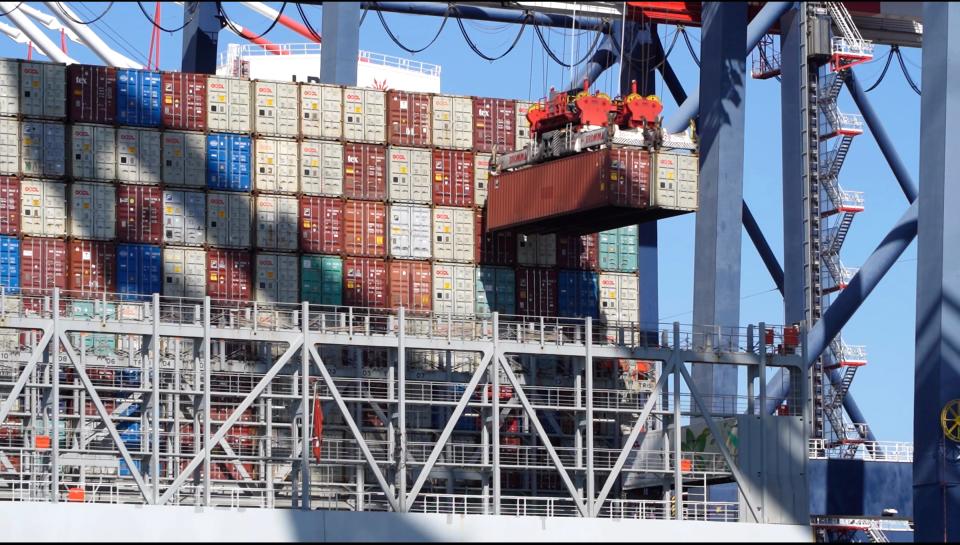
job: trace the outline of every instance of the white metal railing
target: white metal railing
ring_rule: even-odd
[[[831,103],[821,108],[826,126],[829,130],[821,132],[831,133],[832,132],[862,132],[864,124],[863,118],[860,115],[840,112],[837,108],[835,103]]]
[[[880,441],[865,441],[859,445],[854,458],[869,461],[901,462],[908,463],[913,462],[914,456],[913,444],[908,442]],[[812,459],[826,459],[850,457],[840,455],[846,449],[845,445],[832,446],[827,439],[810,439],[808,446],[808,456]]]
[[[229,44],[227,51],[219,53],[218,70],[229,67],[235,67],[239,65],[238,61],[251,57],[257,57],[277,55],[320,55],[322,47],[321,43],[296,43],[274,44],[266,47],[255,44]],[[439,77],[441,72],[441,66],[434,64],[375,52],[360,50],[357,61],[377,65],[406,70],[429,76]]]
[[[859,40],[843,37],[836,36],[831,38],[831,53],[835,55],[844,55],[854,57],[871,57],[874,50],[874,45],[871,41],[862,39]]]

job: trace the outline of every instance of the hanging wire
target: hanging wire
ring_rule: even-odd
[[[396,45],[405,51],[412,54],[420,53],[434,44],[441,34],[449,18],[450,11],[449,6],[445,13],[442,22],[433,38],[423,47],[419,49],[412,49],[402,44],[398,38],[389,27],[381,10],[377,8],[376,2],[374,4],[374,8],[383,27],[388,36]]]
[[[626,24],[626,11],[627,9],[626,2],[623,2],[621,8],[622,15],[620,31],[621,37],[620,35],[619,47],[620,53],[618,67],[618,83],[623,81],[623,56],[622,52],[624,48],[624,44],[626,32],[625,26]],[[612,36],[612,42],[616,43],[618,41]]]
[[[153,26],[167,33],[173,33],[181,30],[191,23],[196,16],[198,10],[194,10],[190,18],[179,27],[174,29],[168,29],[163,27],[149,15],[143,6],[141,1],[136,1],[137,5],[142,13]],[[219,10],[219,2],[217,2],[218,8]]]
[[[602,31],[597,31],[594,40],[585,56],[575,63],[571,64],[564,63],[553,51],[544,37],[540,28],[534,21],[532,25],[547,55],[555,62],[565,68],[571,68],[579,65],[586,61],[593,54],[595,49],[599,42],[600,36],[604,34]]]
[[[277,15],[277,16],[265,31],[255,37],[246,39],[253,41],[263,37],[273,30],[278,23],[284,12],[287,3],[285,0],[281,6]],[[223,7],[223,2],[218,1],[216,4],[219,15],[221,16],[227,26],[238,35],[243,34],[234,24],[230,19]]]
[[[921,95],[921,90],[916,84],[910,75],[905,65],[901,54],[899,48],[897,48],[896,53],[898,60],[899,64],[906,79],[908,83],[913,90],[917,95]]]
[[[123,35],[116,32],[110,25],[106,25],[101,22],[97,22],[90,25],[109,37],[117,47],[121,49],[131,57],[144,61],[141,63],[145,65],[149,62],[139,49],[127,40]],[[88,15],[93,15],[92,11],[81,3],[76,3],[77,11],[83,11]]]
[[[685,42],[689,52],[694,61],[698,68],[700,68],[700,61],[691,43],[689,36],[684,27],[678,27],[678,31],[682,33]]]
[[[322,40],[321,39],[321,35],[314,28],[307,17],[303,8],[300,2],[295,2],[295,4],[303,22],[310,32],[313,37],[318,41]]]
[[[883,68],[879,76],[875,82],[871,86],[865,90],[866,93],[870,92],[878,86],[882,82],[886,75],[889,68],[895,51],[898,46],[892,46],[889,51]]]
[[[472,51],[482,58],[489,61],[493,61],[501,59],[513,51],[525,31],[529,17],[529,12],[525,16],[520,29],[515,38],[507,50],[498,56],[492,57],[485,54],[481,51],[469,36],[457,9],[456,6],[452,6],[453,13],[458,23],[458,25],[465,40]]]
[[[534,56],[534,50],[535,50],[533,41],[531,38],[530,51],[530,62],[528,82],[528,100],[530,100],[532,95],[533,72]]]
[[[100,20],[110,11],[114,4],[111,0],[101,14],[88,21],[81,21],[72,16],[67,10],[63,8],[62,2],[55,2],[60,9],[60,12],[66,17],[75,23],[83,25],[90,25]],[[18,6],[22,4],[22,1]]]
[[[5,16],[13,12],[18,10],[22,5],[24,2],[20,1],[22,2],[18,2],[16,6],[10,10],[1,14],[0,15],[1,16]]]

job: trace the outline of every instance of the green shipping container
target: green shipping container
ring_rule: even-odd
[[[72,345],[78,349],[82,346],[85,352],[97,355],[108,355],[116,352],[117,346],[117,336],[109,334],[87,333],[71,333],[70,337]],[[93,320],[100,320],[104,314],[111,319],[116,317],[117,309],[116,305],[111,303],[104,304],[100,301],[74,301],[69,304],[68,314],[75,318]]]
[[[636,272],[638,268],[638,227],[634,225],[602,232],[599,236],[599,262],[601,271],[618,272]]]
[[[494,311],[504,314],[516,314],[515,279],[515,273],[513,269],[508,267],[501,267],[479,266],[476,272],[476,286],[475,311],[478,316],[490,316]]]
[[[328,305],[342,305],[343,262],[339,256],[303,255],[301,259],[301,298],[313,304]]]

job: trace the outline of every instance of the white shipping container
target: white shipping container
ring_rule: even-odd
[[[117,162],[116,157],[116,130],[112,127],[97,125],[78,124],[71,127],[71,172],[74,179],[112,181],[116,179]]]
[[[388,179],[388,199],[392,202],[407,202],[427,204],[432,204],[432,153],[430,149],[413,148],[389,147],[387,151]]]
[[[484,206],[487,198],[490,169],[491,154],[474,153],[475,201],[475,206]]]
[[[601,321],[609,323],[616,322],[638,322],[638,275],[626,273],[600,273],[599,278],[600,304],[600,315]]]
[[[205,242],[206,220],[206,195],[201,192],[191,191],[165,190],[164,195],[163,211],[164,227],[163,241],[168,244],[191,246],[202,246]]]
[[[379,90],[351,87],[346,87],[343,91],[343,127],[344,137],[347,141],[385,143],[385,93]]]
[[[433,309],[435,313],[459,315],[474,315],[475,281],[475,269],[474,265],[435,263],[433,267]]]
[[[116,198],[115,187],[109,184],[87,183],[74,183],[69,186],[70,204],[69,235],[74,238],[98,240],[113,240],[116,236]]]
[[[20,72],[19,61],[15,59],[0,59],[0,115],[5,116],[15,116],[19,114],[19,98],[20,94],[19,79]]]
[[[516,149],[519,150],[532,141],[532,135],[530,129],[530,125],[527,119],[527,114],[533,103],[516,101],[516,121],[515,128],[516,132],[515,145]]]
[[[698,206],[699,164],[699,158],[694,155],[679,155],[678,168],[678,180],[677,184],[678,192],[678,208],[686,210],[697,210]]]
[[[202,133],[174,131],[163,131],[162,136],[163,143],[162,150],[162,178],[163,184],[203,188],[206,184],[206,136]]]
[[[66,65],[55,63],[41,63],[22,61],[20,67],[20,113],[25,116],[61,119],[66,118]]]
[[[207,83],[207,126],[208,130],[238,133],[248,133],[251,129],[251,82],[245,79],[214,77],[209,77]]]
[[[473,149],[473,110],[472,99],[468,97],[441,95],[433,96],[433,146],[451,149]]]
[[[433,257],[437,260],[463,262],[474,262],[475,232],[475,215],[472,209],[448,207],[438,207],[433,209]]]
[[[255,143],[255,184],[257,189],[261,191],[280,193],[296,193],[298,189],[298,158],[299,145],[296,141],[271,138],[256,138]]]
[[[216,192],[208,192],[207,197],[207,227],[206,232],[207,244],[217,247],[224,247],[245,248],[250,246],[250,234],[252,214],[250,195]]]
[[[429,259],[431,255],[431,211],[429,207],[406,204],[391,204],[389,208],[389,220],[390,240],[389,253],[390,257],[404,259]]]
[[[59,178],[65,176],[65,124],[57,122],[23,121],[21,125],[21,169],[24,176]]]
[[[256,198],[256,212],[257,248],[265,249],[297,251],[298,246],[298,214],[299,210],[297,197],[286,197],[261,195]]]
[[[343,92],[342,88],[336,86],[300,83],[300,128],[301,136],[308,138],[340,139],[343,134]]]
[[[289,83],[265,81],[254,81],[253,84],[256,109],[254,117],[255,131],[258,135],[292,137],[297,137],[299,129],[299,96],[297,83]]]
[[[53,237],[66,237],[66,184],[52,181],[24,180],[21,183],[21,231],[26,235]]]
[[[300,143],[300,191],[310,195],[343,196],[343,145],[338,142],[330,142],[311,140],[305,140]]]
[[[156,130],[125,128],[119,128],[117,132],[117,142],[118,178],[120,182],[143,184],[159,184],[161,180],[161,133]]]
[[[298,256],[262,253],[256,256],[255,270],[256,280],[255,292],[257,301],[266,302],[296,303],[299,299]]]
[[[20,169],[20,124],[16,119],[4,118],[0,118],[0,174],[5,175],[15,175],[19,173]]]
[[[163,250],[163,269],[164,273],[163,286],[163,295],[173,297],[201,298],[206,295],[206,251],[200,250],[168,247]]]
[[[527,266],[556,266],[556,234],[517,234],[517,264]]]

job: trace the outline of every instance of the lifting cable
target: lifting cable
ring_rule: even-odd
[[[456,6],[452,5],[453,14],[457,21],[458,25],[465,40],[472,51],[482,58],[489,61],[493,61],[501,59],[511,52],[515,48],[523,34],[530,18],[529,12],[525,12],[525,16],[520,29],[512,43],[505,52],[495,57],[491,57],[485,54],[480,50],[469,36],[464,25]]]
[[[592,55],[600,40],[600,37],[606,33],[601,30],[597,31],[593,42],[584,57],[575,63],[571,64],[564,63],[552,50],[545,39],[539,26],[538,26],[535,21],[532,24],[540,42],[548,56],[555,62],[565,68],[571,68],[579,65],[586,61]]]
[[[891,46],[886,59],[885,64],[879,76],[875,82],[871,86],[865,90],[865,93],[868,93],[875,89],[884,79],[890,66],[894,52],[897,46],[893,45],[895,46]]]
[[[240,29],[238,29],[230,19],[222,6],[223,2],[217,0],[216,5],[218,13],[225,23],[233,32],[239,36],[243,36],[243,34]],[[255,41],[262,38],[274,29],[282,16],[288,1],[284,1],[280,8],[277,16],[265,31],[255,37],[248,37],[244,36],[249,41]]]
[[[62,2],[56,2],[57,5],[61,13],[76,24],[85,25],[89,25],[95,23],[100,20],[110,11],[114,4],[111,0],[101,14],[88,21],[82,21],[77,19],[72,15],[63,7]]]
[[[398,47],[407,52],[413,54],[419,53],[432,46],[439,37],[443,30],[449,18],[450,12],[450,7],[448,6],[441,24],[433,38],[424,47],[417,49],[412,49],[402,44],[389,27],[382,12],[378,7],[377,3],[373,2],[373,8],[376,12],[381,23],[388,36]]]
[[[141,1],[137,1],[137,5],[142,13],[153,26],[167,33],[173,33],[181,30],[191,23],[196,16],[197,12],[196,10],[192,13],[190,18],[179,27],[174,29],[168,29],[163,27],[149,15],[143,6]],[[217,2],[218,8],[219,10],[219,2]]]
[[[694,61],[698,68],[700,68],[700,61],[690,41],[690,39],[684,27],[680,26],[677,30],[682,33],[687,47]]]
[[[300,15],[302,20],[314,38],[319,41],[321,40],[321,35],[314,28],[310,22],[303,9],[300,2],[294,2]],[[365,9],[364,16],[366,12]],[[362,18],[361,23],[362,25]]]
[[[18,10],[24,2],[20,1],[22,2],[18,2],[16,6],[10,10],[6,12],[2,13],[0,13],[0,16],[5,16],[13,12]]]
[[[917,95],[921,95],[921,90],[916,84],[908,72],[906,67],[901,53],[899,47],[896,47],[896,53],[898,60],[899,64],[906,79],[908,83],[913,90]]]

